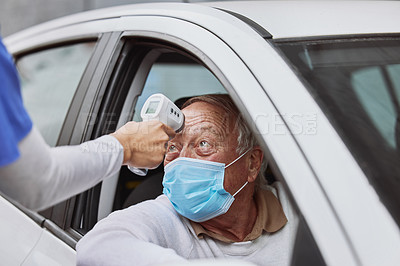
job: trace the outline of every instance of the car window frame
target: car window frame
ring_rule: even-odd
[[[93,116],[91,124],[91,133],[87,132],[86,139],[93,139],[112,132],[116,130],[118,121],[122,111],[123,103],[128,92],[131,84],[124,76],[128,71],[131,75],[135,76],[142,61],[147,52],[143,51],[137,54],[130,54],[126,52],[125,45],[130,46],[126,41],[119,41],[112,53],[112,64],[108,65],[106,72],[107,78],[103,80],[100,90],[102,94],[96,102],[97,110],[93,113],[101,115],[97,119]],[[73,211],[71,223],[71,229],[82,235],[92,228],[97,221],[98,213],[99,195],[102,187],[102,183],[99,184],[85,192],[77,196],[77,201],[74,206],[78,209]],[[108,117],[107,114],[112,114],[112,117]],[[122,74],[123,78],[119,79]]]

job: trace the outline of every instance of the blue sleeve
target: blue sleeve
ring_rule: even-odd
[[[19,80],[18,75],[12,57],[6,49],[0,36],[0,167],[4,166],[13,162],[20,157],[18,147],[18,143],[29,133],[32,128],[32,122],[26,110],[23,105]]]

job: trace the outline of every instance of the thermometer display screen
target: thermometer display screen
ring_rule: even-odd
[[[159,102],[160,101],[151,101],[149,104],[147,109],[145,113],[148,114],[154,114],[156,112]]]

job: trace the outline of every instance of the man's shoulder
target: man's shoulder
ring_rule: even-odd
[[[111,228],[125,228],[129,231],[136,231],[144,230],[143,227],[156,229],[157,230],[162,230],[167,224],[176,226],[182,223],[169,200],[163,195],[161,195],[155,199],[144,201],[121,210],[114,211],[105,218],[98,222],[95,227],[99,231],[108,228],[107,231]]]
[[[266,185],[259,187],[263,190],[268,190],[272,192],[278,199],[280,203],[285,214],[289,220],[295,220],[297,216],[297,215],[294,209],[291,201],[287,192],[287,190],[284,186],[281,181],[275,181],[274,183]]]

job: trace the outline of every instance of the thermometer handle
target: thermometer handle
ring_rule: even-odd
[[[128,165],[128,169],[135,174],[141,176],[146,176],[148,172],[148,169],[143,168],[139,168],[133,167]]]

